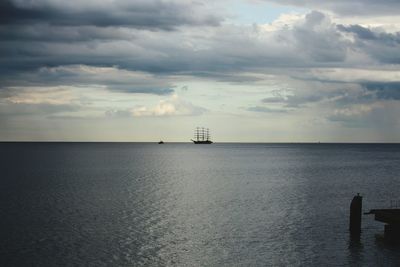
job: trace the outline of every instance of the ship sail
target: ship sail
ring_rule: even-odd
[[[200,127],[196,127],[194,135],[194,139],[190,139],[196,144],[209,144],[213,143],[211,140],[210,136],[210,132],[208,128]]]

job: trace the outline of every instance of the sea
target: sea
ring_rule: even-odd
[[[218,143],[210,145],[196,145],[188,143],[77,143],[17,143],[0,143],[0,266],[400,266],[400,247],[384,238],[384,224],[374,220],[373,215],[362,215],[362,236],[355,240],[349,236],[349,209],[352,198],[358,193],[363,197],[363,213],[373,209],[400,206],[400,144],[264,144]]]

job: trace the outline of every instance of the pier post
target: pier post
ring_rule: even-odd
[[[358,195],[360,194],[358,192],[357,196],[354,196],[350,206],[350,224],[349,228],[351,236],[359,236],[361,233],[361,226],[362,206],[362,196]]]

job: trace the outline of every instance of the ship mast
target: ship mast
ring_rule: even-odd
[[[200,131],[199,127],[196,128],[195,137],[197,141],[199,141],[200,135]]]

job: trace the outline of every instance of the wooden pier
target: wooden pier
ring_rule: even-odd
[[[384,231],[385,237],[385,238],[389,238],[395,240],[400,240],[400,209],[396,208],[397,209],[373,209],[368,212],[363,214],[374,214],[375,216],[375,220],[381,222],[385,223]]]
[[[393,241],[397,243],[400,242],[400,209],[397,204],[397,206],[393,208],[381,209],[373,209],[363,214],[368,215],[373,214],[375,220],[381,222],[385,223],[384,230],[384,238],[391,242]],[[352,198],[350,209],[350,220],[349,229],[352,239],[359,239],[362,231],[361,220],[362,222],[362,195],[358,194]]]

